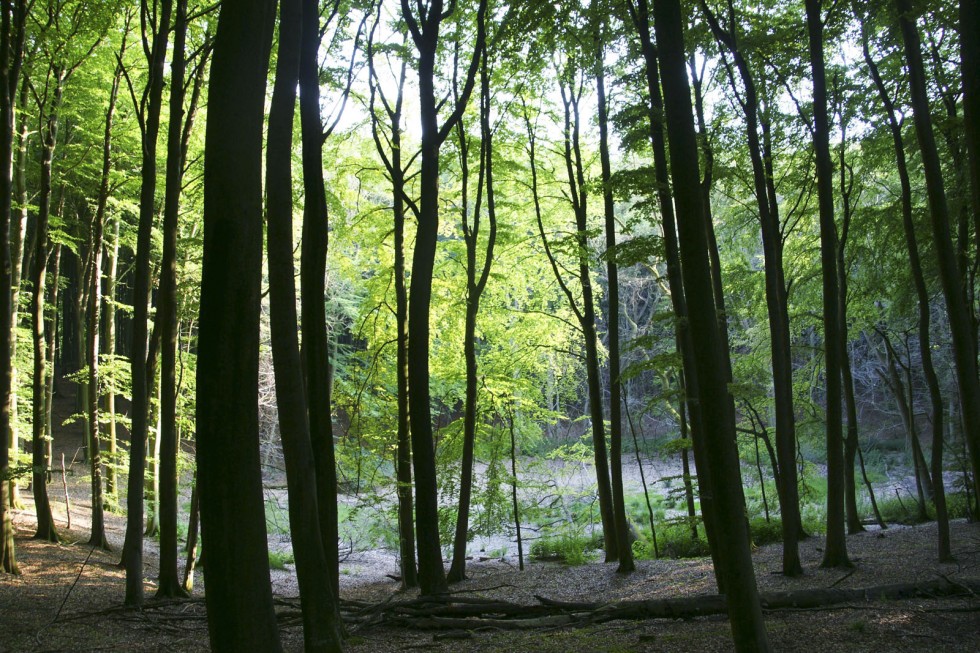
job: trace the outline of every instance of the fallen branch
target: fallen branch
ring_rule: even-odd
[[[609,603],[572,603],[537,597],[539,604],[527,605],[498,600],[452,597],[389,603],[365,614],[359,620],[362,626],[378,622],[423,630],[521,630],[597,624],[617,620],[668,619],[686,619],[727,613],[727,601],[725,595],[704,595],[700,596]],[[980,591],[980,580],[958,580],[939,579],[927,582],[894,584],[858,589],[824,588],[762,593],[760,600],[765,611],[810,609],[845,604],[863,604],[874,601],[884,601],[962,597],[976,599]]]

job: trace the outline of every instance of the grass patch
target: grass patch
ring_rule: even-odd
[[[556,561],[571,565],[581,565],[592,561],[596,556],[596,551],[601,547],[603,542],[601,532],[597,532],[590,536],[571,533],[562,533],[552,537],[543,537],[533,542],[530,548],[530,554],[532,558],[542,561]]]
[[[270,569],[279,570],[285,570],[287,565],[294,564],[294,556],[290,553],[286,552],[270,551],[269,554],[269,563]]]

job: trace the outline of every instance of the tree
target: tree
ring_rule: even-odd
[[[941,282],[951,331],[962,418],[974,479],[974,491],[980,493],[980,379],[978,375],[976,345],[970,309],[966,302],[966,295],[950,232],[950,218],[941,163],[933,134],[920,41],[909,0],[896,0],[896,7],[902,36],[910,86],[914,125],[921,155],[931,221],[933,240],[937,255]]]
[[[12,183],[10,162],[12,157],[14,122],[14,100],[22,58],[26,17],[26,2],[22,0],[15,3],[10,0],[3,0],[0,4],[0,122],[0,223],[0,234],[7,234],[11,220],[11,199]],[[11,487],[9,450],[7,445],[11,413],[11,369],[12,307],[10,250],[7,237],[0,238],[0,573],[18,573],[15,551],[8,493]]]
[[[406,175],[402,155],[402,121],[407,59],[402,56],[399,69],[396,96],[392,102],[385,96],[375,68],[373,44],[374,29],[368,42],[367,57],[371,76],[370,85],[372,138],[388,174],[392,189],[392,214],[394,234],[394,259],[393,270],[396,301],[395,311],[396,325],[396,400],[397,404],[396,465],[400,567],[403,587],[409,588],[418,586],[416,561],[412,486],[409,399],[408,336],[408,295],[405,271],[405,236],[406,206],[417,214],[417,205],[408,198],[406,191]],[[387,149],[384,145],[380,122],[375,107],[375,97],[380,97],[388,122]]]
[[[125,604],[141,605],[143,601],[143,543],[144,495],[148,422],[149,391],[153,378],[148,372],[148,306],[150,287],[150,252],[153,218],[155,211],[156,171],[156,150],[160,124],[165,58],[173,4],[172,0],[160,0],[159,4],[141,0],[142,45],[149,65],[149,79],[136,109],[142,138],[141,183],[134,277],[132,340],[130,350],[132,377],[132,395],[130,441],[130,455],[127,492],[127,524],[122,560],[126,573],[126,587]]]
[[[744,115],[754,190],[760,225],[765,263],[765,286],[770,338],[779,480],[778,487],[782,517],[783,553],[783,573],[788,576],[802,575],[798,546],[798,541],[802,534],[799,528],[799,495],[796,468],[796,417],[793,400],[793,376],[787,293],[783,260],[783,236],[774,184],[771,173],[772,157],[765,157],[759,133],[759,124],[762,120],[755,80],[739,41],[736,30],[737,20],[734,5],[730,3],[726,30],[706,2],[702,0],[701,5],[715,38],[731,55],[744,89],[740,94],[731,66],[725,61],[730,82]]]
[[[937,481],[934,485],[938,527],[938,553],[941,561],[951,558],[948,521],[944,485],[942,481],[944,433],[944,409],[941,389],[932,354],[931,335],[930,297],[926,283],[913,216],[914,211],[911,182],[901,126],[896,115],[896,108],[870,51],[867,24],[868,16],[861,19],[862,52],[884,112],[892,142],[901,191],[901,206],[903,230],[918,306],[919,351],[930,399],[930,421],[932,425],[932,472]]]
[[[409,330],[408,363],[410,372],[409,403],[416,495],[416,525],[420,589],[425,596],[446,593],[446,580],[442,562],[439,532],[435,461],[430,407],[429,372],[429,313],[432,291],[432,274],[437,242],[439,215],[439,150],[464,111],[474,84],[479,57],[485,38],[485,20],[487,0],[480,0],[477,18],[477,37],[473,54],[461,92],[450,114],[440,128],[438,112],[440,106],[434,89],[436,57],[440,42],[439,31],[442,24],[457,8],[454,2],[445,10],[442,0],[433,0],[416,15],[408,0],[401,0],[402,14],[418,53],[419,107],[422,135],[420,189],[418,227],[412,265],[409,304]]]
[[[463,448],[457,518],[454,536],[452,564],[448,574],[448,582],[459,582],[465,579],[466,544],[469,532],[469,515],[473,481],[474,452],[478,417],[477,322],[481,302],[493,263],[497,232],[497,220],[493,182],[493,133],[490,122],[491,101],[490,86],[491,71],[485,40],[480,53],[480,166],[476,200],[471,218],[469,212],[467,189],[469,143],[463,120],[456,123],[459,139],[461,173],[463,181],[461,215],[463,235],[466,247],[466,310],[463,342],[466,373],[466,385],[464,405]],[[488,233],[484,248],[482,265],[477,263],[477,259],[482,219],[482,205],[484,186],[486,190]]]
[[[690,309],[689,318],[692,340],[698,343],[695,356],[702,424],[708,447],[708,469],[717,510],[715,524],[717,534],[711,545],[718,553],[736,651],[768,651],[769,646],[758,595],[749,547],[748,533],[735,438],[734,405],[726,384],[724,349],[729,345],[719,329],[712,288],[705,219],[699,182],[698,154],[687,71],[680,3],[676,0],[658,0],[653,8],[655,30],[660,57],[659,62],[663,88],[666,125],[670,136],[670,159],[675,201],[681,218],[678,224],[684,286]]]
[[[606,255],[608,294],[607,324],[608,328],[609,358],[610,477],[618,561],[617,573],[629,573],[635,570],[629,534],[629,524],[626,512],[622,473],[622,388],[619,325],[620,304],[619,295],[619,272],[616,257],[616,220],[613,194],[608,127],[608,105],[606,91],[605,59],[603,46],[608,28],[603,17],[604,3],[594,2],[592,8],[596,22],[596,88],[600,137],[599,141]]]
[[[197,454],[202,536],[212,554],[205,565],[206,599],[211,646],[214,651],[260,650],[273,652],[281,650],[272,603],[259,461],[257,400],[259,315],[262,248],[262,145],[266,83],[276,4],[266,0],[253,0],[221,5],[209,84],[209,117],[205,140],[204,215],[204,249],[199,330],[199,353],[197,376]]]
[[[834,217],[833,172],[829,146],[829,126],[827,90],[824,56],[823,25],[820,0],[806,0],[806,17],[813,84],[813,142],[816,155],[823,289],[823,317],[826,397],[826,429],[828,486],[827,499],[827,530],[826,545],[822,566],[829,567],[851,566],[846,551],[844,515],[842,403],[841,396],[841,354],[843,350],[838,307],[839,295],[837,263],[838,241]]]
[[[319,522],[316,470],[310,432],[298,343],[295,287],[293,275],[292,182],[291,170],[293,125],[299,69],[301,35],[304,21],[317,22],[318,14],[305,15],[302,0],[281,0],[276,76],[269,116],[266,170],[270,323],[281,439],[286,467],[290,525],[297,568],[306,652],[342,651],[336,602]]]

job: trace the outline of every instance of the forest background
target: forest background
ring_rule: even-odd
[[[196,541],[198,502],[205,536],[228,563],[208,563],[208,601],[270,591],[261,574],[240,574],[246,559],[267,570],[266,531],[288,513],[308,640],[339,642],[337,543],[398,548],[403,583],[436,597],[463,577],[473,537],[514,537],[521,564],[529,529],[532,555],[576,560],[595,547],[628,574],[636,557],[711,553],[721,590],[755,592],[744,572],[750,542],[782,541],[784,574],[801,574],[797,542],[808,534],[826,534],[826,566],[848,565],[845,536],[873,521],[937,518],[937,557],[950,557],[948,518],[976,516],[980,424],[975,281],[979,238],[976,1],[781,4],[718,2],[475,3],[281,2],[225,7],[183,0],[140,3],[6,0],[0,6],[0,158],[12,164],[0,180],[3,267],[0,430],[11,434],[0,456],[3,571],[17,571],[10,515],[30,488],[41,540],[59,541],[48,496],[54,393],[74,393],[92,489],[92,545],[107,546],[102,511],[126,510],[126,603],[143,602],[142,535],[161,537],[159,595],[176,596],[188,591],[178,572],[178,540]],[[212,643],[273,641],[257,605],[212,618]],[[674,460],[677,474],[623,487],[624,458]],[[760,618],[732,613],[735,643],[746,650],[764,650]],[[589,467],[596,483],[570,489],[555,480],[567,465]],[[909,469],[913,481],[893,496],[873,496],[896,469]],[[288,509],[261,494],[264,484],[286,486]]]

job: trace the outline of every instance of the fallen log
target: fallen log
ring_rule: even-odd
[[[539,605],[526,605],[495,599],[466,599],[461,601],[450,596],[437,601],[430,599],[390,603],[375,609],[369,618],[360,621],[362,625],[383,623],[422,630],[520,630],[596,624],[615,620],[686,619],[727,613],[726,596],[716,594],[640,601],[624,601],[604,604],[562,602],[538,596]],[[761,593],[760,599],[763,610],[809,609],[844,604],[916,599],[931,599],[961,597],[980,599],[980,580],[958,580],[938,579],[933,581],[884,585],[859,589],[823,588]]]

